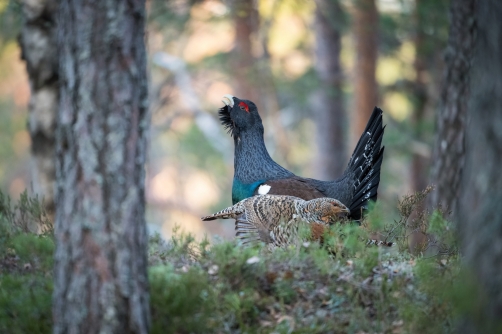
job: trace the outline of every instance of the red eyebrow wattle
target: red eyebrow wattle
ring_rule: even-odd
[[[249,107],[245,102],[241,102],[240,101],[239,106],[244,108],[246,111],[247,112],[249,112]]]

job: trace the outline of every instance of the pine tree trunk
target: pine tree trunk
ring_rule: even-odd
[[[356,142],[364,130],[374,108],[377,104],[378,98],[376,79],[377,46],[378,32],[378,15],[375,0],[356,0],[354,4],[353,23],[354,27],[356,60],[355,66],[354,101],[354,113],[352,131],[352,137]]]
[[[465,146],[465,167],[462,173],[460,199],[457,212],[462,243],[463,255],[479,282],[479,286],[482,292],[477,295],[483,297],[486,303],[484,309],[477,312],[480,316],[476,319],[470,332],[477,333],[495,333],[494,322],[498,322],[498,330],[502,324],[500,316],[502,312],[502,272],[501,268],[502,258],[502,217],[500,207],[502,200],[502,179],[501,175],[502,135],[502,3],[498,0],[477,1],[475,18],[477,26],[477,30],[471,74],[471,96],[468,108]]]
[[[22,57],[25,61],[30,82],[31,94],[29,105],[29,112],[28,127],[31,139],[31,183],[33,193],[43,197],[45,206],[51,216],[54,211],[55,162],[55,119],[58,101],[58,71],[56,47],[56,24],[57,0],[35,0],[31,1],[22,1],[24,22],[19,41],[22,51]]]
[[[56,132],[56,175],[57,179],[55,235],[57,243],[55,259],[53,306],[54,333],[147,333],[149,328],[149,303],[147,273],[147,240],[145,220],[144,180],[145,176],[146,137],[149,126],[147,94],[146,55],[144,40],[145,2],[112,0],[104,1],[70,0],[59,4],[58,38],[60,85],[60,99]]]
[[[289,142],[285,131],[281,123],[279,111],[280,108],[272,73],[269,64],[270,60],[267,53],[267,45],[261,45],[265,52],[261,58],[254,55],[253,44],[258,44],[260,32],[260,17],[258,9],[259,2],[256,0],[237,0],[232,2],[232,17],[234,22],[235,32],[235,44],[232,68],[232,74],[235,84],[235,93],[237,97],[253,101],[257,106],[265,122],[270,124],[272,128],[265,132],[266,139],[272,139],[273,143],[277,147],[279,162],[287,165],[288,156],[290,148]]]
[[[427,64],[428,49],[425,42],[426,36],[424,31],[427,24],[426,11],[422,9],[423,0],[416,0],[414,17],[415,21],[415,34],[414,38],[415,50],[415,59],[413,64],[416,76],[414,84],[414,108],[412,116],[412,122],[414,130],[414,136],[417,141],[424,142],[424,121],[426,117],[426,108],[428,100],[426,79],[427,75]],[[419,153],[413,153],[411,165],[411,188],[415,191],[420,191],[426,188],[428,180],[427,177],[428,159]]]
[[[233,75],[235,80],[237,97],[250,100],[256,103],[260,107],[259,103],[260,99],[259,88],[258,84],[259,82],[256,65],[256,60],[253,55],[252,40],[255,36],[259,27],[259,16],[256,1],[242,0],[237,0],[232,3],[232,13],[235,30],[235,44],[233,62]]]
[[[340,62],[341,42],[341,32],[342,11],[338,1],[316,0],[315,22],[316,46],[315,50],[316,54],[315,68],[320,82],[320,87],[315,96],[314,116],[316,127],[316,143],[317,148],[315,166],[317,178],[328,180],[333,180],[341,176],[347,164],[346,150],[344,145],[345,129],[347,125],[345,112],[343,104],[343,94],[342,90],[343,74]]]
[[[469,96],[469,81],[475,30],[475,20],[473,16],[475,4],[475,0],[459,0],[450,2],[450,26],[448,44],[445,53],[445,70],[441,95],[441,105],[437,117],[437,132],[433,158],[432,175],[432,183],[437,187],[430,198],[432,206],[440,204],[455,212],[455,206],[459,193],[460,180],[464,162],[465,149],[464,145],[467,108]]]

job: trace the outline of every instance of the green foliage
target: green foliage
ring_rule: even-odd
[[[454,332],[455,326],[455,322],[453,310],[453,303],[449,302],[446,297],[452,288],[451,283],[451,278],[457,278],[457,272],[448,272],[439,267],[435,261],[431,260],[424,260],[417,263],[415,272],[420,285],[412,289],[408,289],[404,295],[404,299],[400,301],[400,308],[402,309],[403,319],[411,332],[443,333]],[[458,263],[451,267],[456,271],[459,268]],[[414,303],[410,302],[413,299]],[[436,321],[429,321],[432,319]]]
[[[152,318],[152,333],[250,332],[307,333],[343,332],[442,333],[454,332],[460,319],[483,317],[479,310],[486,301],[471,274],[462,268],[457,252],[444,252],[432,257],[424,257],[411,254],[407,248],[366,246],[366,240],[381,228],[395,240],[405,239],[410,225],[412,212],[425,195],[420,193],[403,198],[398,205],[402,216],[391,224],[378,206],[372,209],[361,226],[344,222],[335,223],[323,236],[323,244],[313,241],[293,247],[271,251],[261,247],[245,248],[233,242],[218,242],[211,244],[206,240],[198,242],[190,235],[180,234],[176,229],[172,238],[165,242],[158,234],[149,239],[149,275]],[[51,330],[52,258],[54,243],[51,234],[36,235],[19,222],[45,216],[38,201],[24,194],[16,205],[12,205],[9,198],[0,193],[0,227],[7,232],[1,236],[2,255],[0,261],[0,332],[19,333],[47,333]],[[418,212],[413,216],[428,221],[426,233],[433,233],[440,240],[454,239],[450,222],[444,219],[439,209],[431,214]]]
[[[0,275],[0,332],[5,333],[50,333],[52,324],[51,303],[52,292],[53,288],[52,283],[52,278],[38,273],[31,273],[29,274],[4,274]]]
[[[346,242],[338,248],[339,254],[334,254],[328,245],[322,246],[315,242],[305,243],[298,248],[278,249],[272,252],[257,248],[244,248],[234,243],[216,243],[209,249],[182,235],[175,236],[168,244],[156,239],[151,247],[158,256],[160,249],[164,249],[164,255],[157,257],[165,259],[165,265],[150,270],[154,332],[164,330],[169,322],[173,327],[172,332],[196,331],[202,327],[207,332],[217,331],[258,332],[322,332],[329,331],[342,332],[363,330],[369,331],[375,328],[390,329],[398,316],[395,305],[387,300],[392,293],[400,289],[408,276],[412,274],[411,266],[405,266],[401,269],[393,269],[394,283],[389,284],[386,279],[391,275],[385,256],[380,254],[377,248],[368,250],[370,255],[366,256],[367,250],[359,239],[361,229],[350,225],[341,226]],[[183,320],[188,314],[197,315],[197,319],[190,324],[190,330],[183,329]],[[333,231],[326,233],[326,240],[333,246],[336,239]],[[193,255],[188,262],[182,252],[187,252]],[[355,258],[348,261],[345,254],[355,254]],[[183,260],[173,260],[177,253]],[[375,316],[378,312],[381,319],[377,322]],[[176,246],[168,246],[177,240]],[[188,292],[187,285],[194,288]],[[189,301],[180,303],[180,298]],[[375,267],[380,267],[380,271],[375,271]]]
[[[153,324],[152,333],[160,333],[203,332],[211,318],[212,310],[215,308],[216,300],[212,290],[210,287],[206,273],[199,268],[191,268],[184,273],[177,273],[172,265],[150,267],[149,274],[152,310],[152,316],[155,320]]]
[[[387,13],[380,13],[379,18],[379,22],[380,42],[378,46],[379,50],[383,55],[387,55],[391,54],[396,51],[401,44],[401,42],[398,36],[402,36],[405,32],[403,30],[403,25],[399,21],[400,17]]]
[[[13,40],[17,37],[21,28],[22,16],[22,10],[20,1],[8,0],[1,0],[0,3],[0,53],[6,41]]]
[[[19,258],[20,261],[24,263],[33,263],[37,268],[37,270],[49,272],[52,271],[53,262],[52,258],[55,250],[55,244],[53,239],[42,235],[41,236],[29,233],[21,233],[16,235],[11,239],[10,244],[11,248]]]
[[[0,192],[0,333],[50,333],[52,324],[52,316],[51,312],[53,255],[55,245],[51,233],[50,223],[38,199],[29,197],[26,192],[21,195],[19,201],[13,205],[9,197]],[[38,235],[32,232],[38,227],[47,233]]]
[[[378,233],[383,241],[390,242],[396,242],[398,247],[401,252],[406,252],[411,248],[411,253],[432,256],[455,256],[459,253],[456,244],[456,232],[453,224],[445,218],[445,213],[441,207],[436,208],[432,213],[424,207],[424,202],[427,196],[434,188],[429,186],[422,191],[409,195],[404,196],[398,203],[399,218],[390,223],[388,219],[383,219],[384,215],[379,205],[376,205],[369,213],[367,219],[363,224],[366,229],[372,233]],[[411,240],[413,236],[418,237],[421,241],[413,243]]]
[[[166,38],[174,38],[179,36],[179,32],[184,30],[190,16],[190,7],[180,3],[181,2],[168,2],[155,0],[151,2],[150,14],[148,17],[151,26],[162,30]]]
[[[0,231],[1,231],[10,236],[17,233],[23,232],[27,233],[31,232],[33,233],[38,231],[45,235],[52,235],[53,231],[52,224],[47,213],[44,209],[43,202],[40,201],[37,196],[33,197],[28,196],[26,189],[21,195],[17,203],[13,205],[9,196],[4,194],[0,189]]]
[[[194,123],[184,135],[180,137],[179,146],[180,152],[184,152],[182,159],[188,165],[201,168],[203,170],[214,169],[216,173],[220,173],[225,170],[225,166],[219,154],[209,142],[205,138],[198,127]]]

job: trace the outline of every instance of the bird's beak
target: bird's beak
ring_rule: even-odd
[[[348,214],[346,215],[350,214],[350,211],[346,206],[342,205],[339,208],[339,213],[344,214]]]
[[[227,94],[223,96],[222,101],[226,106],[230,106],[232,109],[234,105],[233,95]]]
[[[350,214],[350,211],[347,206],[346,206],[339,201],[334,199],[332,204],[336,207],[336,212],[340,214],[345,214],[343,213]]]

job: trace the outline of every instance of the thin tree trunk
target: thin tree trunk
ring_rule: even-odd
[[[457,211],[464,258],[477,278],[481,292],[476,295],[484,297],[484,308],[475,314],[481,315],[473,321],[471,329],[462,332],[483,333],[495,333],[495,323],[498,322],[498,330],[502,324],[500,316],[502,312],[502,271],[500,267],[502,260],[502,218],[500,207],[502,200],[502,179],[501,174],[502,136],[502,3],[498,0],[483,0],[476,3],[475,17],[477,28],[471,75],[471,95],[467,117],[465,160],[465,166],[461,181],[461,196]]]
[[[414,110],[412,116],[412,120],[414,131],[414,138],[420,142],[424,142],[424,124],[428,99],[427,90],[427,63],[428,49],[425,45],[426,36],[424,32],[427,23],[426,12],[421,7],[423,0],[416,0],[415,7],[415,32],[414,41],[416,53],[415,55],[414,66],[416,77],[414,85]],[[411,171],[411,186],[414,191],[419,191],[424,190],[427,186],[427,170],[429,163],[428,159],[422,155],[416,152],[412,154]]]
[[[259,16],[256,1],[242,0],[238,0],[233,2],[232,14],[235,28],[235,44],[233,62],[233,74],[236,86],[236,93],[238,97],[250,100],[254,102],[259,106],[260,97],[258,84],[259,82],[255,64],[256,60],[253,55],[252,44],[252,39],[259,27]]]
[[[343,74],[340,62],[341,44],[341,33],[342,11],[338,1],[316,0],[315,22],[316,44],[316,57],[315,68],[320,81],[320,87],[315,97],[314,113],[316,128],[316,137],[317,147],[315,167],[317,177],[326,180],[334,180],[342,174],[347,164],[346,150],[344,142],[346,123],[346,116],[343,104],[343,94],[342,90]]]
[[[33,193],[42,196],[48,213],[53,214],[54,210],[55,162],[55,119],[58,101],[58,74],[56,46],[56,25],[57,1],[53,0],[22,1],[24,22],[19,41],[22,51],[22,59],[26,61],[27,70],[30,82],[31,94],[29,105],[29,112],[28,127],[31,139],[31,183]]]
[[[437,187],[430,198],[432,205],[442,205],[450,210],[455,211],[455,206],[459,193],[460,180],[464,162],[465,149],[464,145],[467,108],[469,96],[470,70],[475,32],[475,20],[473,16],[475,4],[475,0],[460,0],[450,2],[450,24],[448,44],[445,53],[445,69],[441,97],[441,106],[438,111],[437,122],[437,130],[432,169],[432,183]]]
[[[376,77],[377,47],[378,31],[378,15],[375,0],[356,0],[354,4],[353,16],[353,20],[355,39],[355,48],[356,56],[354,86],[354,111],[352,136],[356,141],[360,137],[378,100]]]
[[[279,156],[287,166],[287,159],[289,152],[289,143],[285,132],[280,120],[279,108],[280,109],[272,74],[269,65],[269,58],[267,52],[267,45],[262,45],[264,52],[263,57],[256,57],[253,53],[253,41],[258,45],[260,26],[260,19],[257,0],[237,0],[232,2],[232,14],[235,30],[235,44],[233,62],[232,66],[234,81],[236,85],[236,96],[253,101],[257,106],[265,121],[269,121],[273,128],[265,132],[266,139],[272,137],[278,149]]]
[[[146,53],[144,41],[145,1],[104,1],[70,0],[61,2],[59,7],[58,40],[60,79],[60,98],[56,135],[56,162],[57,190],[55,235],[56,239],[53,306],[54,333],[147,333],[149,328],[149,303],[147,273],[147,238],[145,220],[144,180],[145,176],[146,136],[148,130],[147,105]]]

